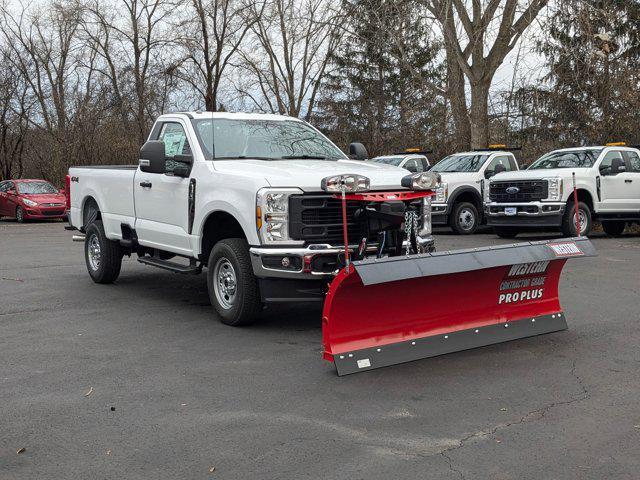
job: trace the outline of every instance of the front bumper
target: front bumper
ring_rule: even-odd
[[[61,206],[47,207],[38,205],[34,207],[23,205],[24,219],[36,219],[40,220],[49,219],[63,219],[67,217],[66,207],[61,205]]]
[[[561,225],[566,205],[561,202],[539,202],[517,203],[504,203],[490,202],[485,204],[485,214],[488,226],[519,226],[523,227],[542,226],[556,227]],[[516,214],[512,215],[506,215],[505,210],[510,207],[516,209]]]
[[[432,225],[446,225],[448,222],[448,205],[445,203],[432,203]]]
[[[331,279],[341,269],[337,266],[331,269],[332,264],[339,265],[344,253],[344,247],[327,244],[314,244],[304,247],[250,247],[250,254],[254,273],[257,278],[265,278],[299,279],[312,280]],[[435,244],[432,235],[418,239],[425,249],[432,250]],[[283,260],[286,256],[288,267],[283,267]],[[356,250],[357,245],[350,245],[350,251]],[[375,247],[369,247],[369,253],[375,252]]]

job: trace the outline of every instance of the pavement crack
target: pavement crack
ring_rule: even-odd
[[[460,478],[464,480],[464,474],[454,466],[454,461],[448,453],[461,449],[471,440],[493,436],[499,431],[509,428],[513,426],[528,423],[542,419],[553,408],[560,406],[568,405],[586,400],[590,398],[590,394],[582,379],[576,372],[576,360],[574,359],[569,373],[575,379],[581,390],[580,394],[566,400],[556,402],[552,402],[528,412],[517,420],[510,422],[499,424],[489,429],[475,432],[464,437],[457,441],[455,445],[443,449],[439,453],[446,461],[451,471],[458,474]]]

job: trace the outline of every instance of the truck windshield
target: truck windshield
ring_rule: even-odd
[[[470,154],[468,155],[451,155],[446,157],[435,165],[431,170],[434,172],[478,172],[489,156],[485,154]]]
[[[47,182],[18,182],[17,184],[18,192],[22,194],[51,194],[58,193],[58,190],[54,186]]]
[[[333,160],[347,158],[340,150],[317,131],[303,122],[290,120],[257,120],[214,118],[192,120],[199,141],[206,158],[211,160],[257,159],[270,160],[299,159],[321,159]]]
[[[529,166],[527,170],[544,169],[571,168],[587,168],[592,167],[603,149],[580,149],[582,150],[560,151],[555,151],[544,155]]]
[[[404,159],[406,157],[387,156],[389,157],[376,157],[369,160],[372,162],[379,163],[388,165],[399,166]]]

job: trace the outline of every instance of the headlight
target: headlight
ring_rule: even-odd
[[[256,199],[256,227],[263,244],[279,244],[283,243],[294,244],[301,244],[305,242],[291,240],[289,236],[289,218],[288,214],[289,198],[292,195],[303,194],[301,190],[294,188],[275,189],[267,188],[263,188],[258,193]]]
[[[563,194],[563,179],[556,177],[551,178],[544,178],[548,183],[548,195],[546,200],[551,201],[561,201]]]
[[[38,205],[38,203],[29,199],[23,198],[22,200],[24,204],[25,204],[31,207],[34,207]]]
[[[364,176],[355,174],[344,174],[342,175],[337,175],[323,178],[321,182],[321,187],[324,191],[332,193],[339,193],[343,192],[348,193],[352,193],[364,191],[368,191],[370,188],[370,179]]]
[[[403,177],[401,181],[401,185],[406,188],[413,190],[428,190],[436,188],[439,182],[439,175],[435,174],[431,172],[424,172],[408,175]]]
[[[448,183],[445,182],[441,182],[436,188],[435,204],[436,203],[446,203],[448,195]]]

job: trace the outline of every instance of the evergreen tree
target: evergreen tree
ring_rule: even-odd
[[[437,147],[441,150],[447,150],[443,135],[447,130],[446,104],[437,91],[445,73],[438,57],[439,46],[429,41],[430,24],[417,2],[397,2],[386,0],[345,0],[344,8],[351,13],[351,29],[339,51],[333,52],[332,68],[323,89],[316,122],[344,148],[352,141],[360,141],[366,145],[371,155],[386,154],[407,147]]]
[[[544,149],[555,148],[559,145],[591,144],[622,140],[634,143],[640,141],[638,126],[640,118],[638,89],[640,85],[640,2],[636,0],[570,0],[557,3],[543,26],[544,36],[538,44],[538,50],[545,58],[549,72],[542,87],[521,89],[516,95],[514,103],[524,119],[520,135],[530,143],[535,142]]]

